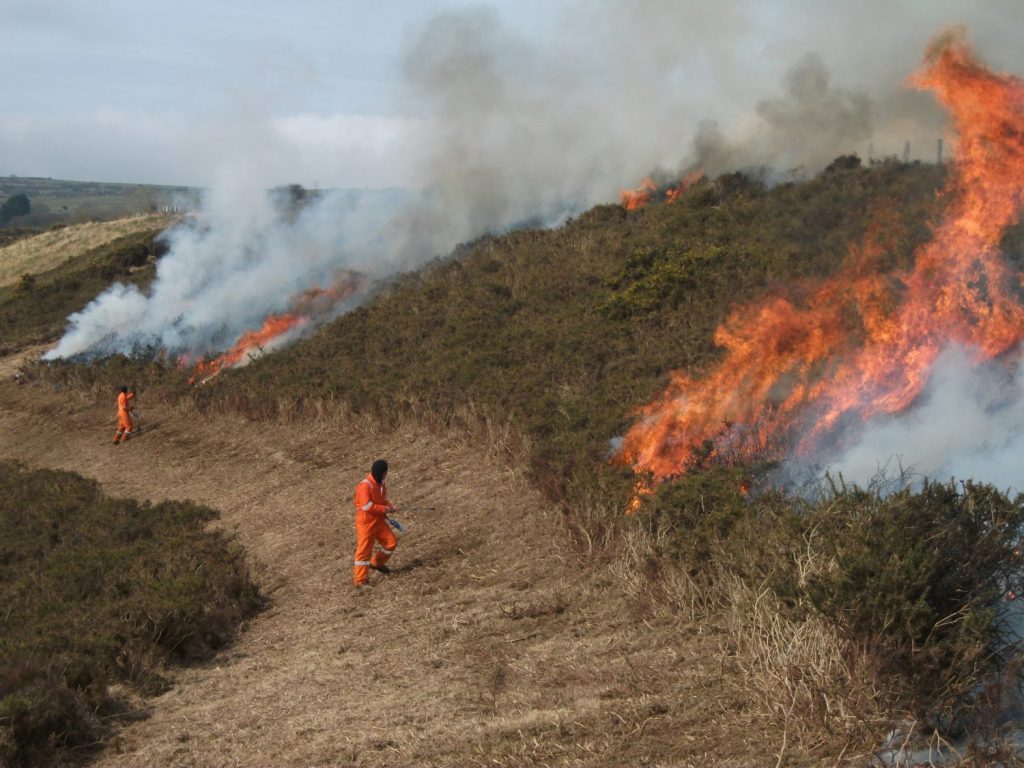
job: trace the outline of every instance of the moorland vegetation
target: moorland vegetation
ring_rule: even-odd
[[[207,528],[216,511],[187,502],[144,503],[105,496],[96,483],[69,472],[26,469],[5,460],[0,467],[0,764],[14,766],[78,762],[93,753],[117,724],[140,713],[139,698],[167,690],[166,663],[205,660],[234,637],[241,623],[263,605],[240,546],[225,534]]]
[[[850,250],[881,217],[882,272],[906,270],[944,205],[944,166],[885,162],[866,166],[844,157],[811,180],[767,186],[755,175],[735,173],[700,182],[673,204],[656,203],[630,213],[617,205],[597,206],[555,229],[519,231],[481,238],[379,288],[371,300],[289,349],[268,355],[193,390],[186,374],[155,359],[109,358],[86,367],[69,363],[36,366],[28,375],[40,382],[86,389],[113,381],[136,381],[151,397],[190,398],[201,409],[231,409],[255,418],[308,418],[330,408],[374,414],[383,424],[409,418],[464,427],[480,440],[495,429],[520,436],[505,443],[508,461],[518,463],[563,511],[565,524],[583,551],[622,561],[636,591],[694,621],[718,620],[728,626],[754,702],[790,736],[828,754],[853,741],[876,739],[896,713],[910,714],[927,729],[952,737],[999,725],[991,710],[1014,677],[1019,642],[1003,631],[1017,574],[1024,500],[963,477],[962,482],[926,482],[890,492],[825,481],[811,497],[763,486],[753,495],[741,490],[772,468],[765,457],[736,466],[709,463],[658,488],[633,519],[622,516],[636,478],[612,459],[613,439],[627,429],[637,408],[659,394],[673,369],[698,377],[720,358],[712,336],[731,308],[777,291],[799,302],[803,284],[837,272]],[[1003,237],[1006,256],[1018,269],[1024,262],[1024,230],[1015,226]],[[0,295],[0,316],[19,299]]]
[[[8,354],[31,345],[57,341],[70,312],[79,311],[114,281],[145,289],[154,277],[156,260],[165,250],[164,244],[157,239],[160,229],[150,229],[120,237],[76,256],[42,273],[24,272],[15,283],[0,287],[0,354]]]

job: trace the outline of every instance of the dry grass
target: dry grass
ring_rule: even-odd
[[[862,715],[871,696],[846,668],[844,645],[818,621],[791,622],[772,598],[722,574],[698,583],[686,569],[659,556],[660,535],[595,503],[565,511],[549,506],[526,480],[524,444],[509,428],[480,417],[472,408],[440,418],[428,413],[390,424],[370,414],[353,414],[338,402],[311,399],[298,408],[279,402],[275,418],[248,418],[226,403],[210,403],[205,414],[172,393],[142,392],[143,436],[123,450],[107,446],[114,415],[111,395],[101,383],[52,393],[43,385],[19,387],[0,381],[2,452],[36,465],[73,469],[102,481],[109,491],[156,499],[188,497],[217,508],[257,561],[256,573],[275,604],[217,664],[179,672],[175,690],[154,702],[152,718],[128,728],[99,765],[620,765],[834,765],[873,744]],[[350,488],[379,454],[390,459],[395,502],[418,511],[399,515],[411,532],[400,542],[395,575],[381,580],[373,594],[357,598],[350,590]],[[34,428],[42,418],[67,438],[58,445]],[[808,556],[803,571],[825,567]]]
[[[143,435],[126,446],[109,446],[114,411],[109,391],[61,391],[0,381],[0,453],[36,466],[68,468],[100,480],[109,493],[155,499],[187,497],[216,507],[258,563],[257,574],[274,603],[217,662],[177,672],[174,689],[153,702],[151,718],[128,727],[98,765],[297,765],[425,766],[510,765],[751,765],[760,756],[758,740],[746,730],[745,702],[723,679],[724,635],[711,625],[691,624],[632,592],[610,563],[622,559],[614,540],[594,541],[590,558],[581,555],[562,512],[549,506],[516,468],[491,457],[516,454],[518,442],[500,425],[478,420],[470,410],[447,426],[409,422],[387,425],[325,402],[306,404],[307,414],[254,421],[230,410],[200,415],[190,403],[140,394]],[[372,594],[356,596],[351,589],[351,488],[379,454],[392,462],[391,490],[398,505],[421,509],[398,516],[409,528],[394,559],[396,573],[378,582]]]
[[[681,628],[698,626],[723,636],[724,686],[746,703],[742,716],[750,732],[763,735],[766,753],[775,755],[770,761],[763,755],[758,765],[828,763],[829,755],[838,764],[870,750],[886,724],[877,707],[878,697],[862,670],[850,669],[850,647],[824,619],[814,614],[793,618],[767,585],[757,590],[723,567],[696,577],[681,563],[658,557],[665,544],[664,535],[636,525],[620,532],[618,552],[610,568],[634,600],[648,602],[658,616],[675,619]],[[805,575],[819,566],[809,549],[797,566]]]
[[[866,732],[880,728],[880,722],[869,723],[876,697],[868,682],[858,679],[846,662],[849,657],[847,645],[823,619],[815,615],[791,618],[769,588],[754,589],[737,578],[726,576],[724,587],[730,595],[726,612],[727,632],[735,652],[734,662],[741,671],[742,691],[754,702],[761,715],[782,733],[778,751],[780,760],[789,747],[811,752],[833,747],[837,738],[863,746]]]
[[[175,218],[161,213],[130,217],[108,222],[90,222],[51,230],[32,237],[24,238],[0,249],[0,286],[13,284],[25,273],[38,274],[58,266],[71,259],[123,236],[170,225]]]

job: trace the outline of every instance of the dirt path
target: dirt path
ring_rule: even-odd
[[[252,423],[234,415],[203,420],[190,410],[155,406],[140,398],[144,434],[127,445],[112,447],[113,408],[15,383],[5,375],[0,382],[0,456],[39,466],[69,469],[99,480],[108,493],[155,500],[186,497],[214,507],[251,553],[272,598],[270,609],[256,618],[231,648],[212,663],[175,672],[173,690],[150,702],[151,717],[127,727],[96,764],[105,766],[749,765],[775,761],[740,732],[742,703],[724,689],[725,654],[719,635],[654,615],[644,601],[631,599],[607,565],[582,563],[565,539],[556,514],[529,485],[459,440],[405,429],[375,436],[365,425]],[[352,488],[378,455],[390,460],[389,488],[396,503],[437,508],[400,517],[409,529],[393,561],[398,573],[381,578],[371,593],[357,596],[351,586]]]

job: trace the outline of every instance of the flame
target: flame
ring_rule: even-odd
[[[365,289],[366,282],[363,276],[351,271],[343,270],[338,273],[333,284],[327,288],[313,287],[294,296],[290,303],[290,312],[267,315],[259,329],[244,332],[228,351],[208,360],[196,360],[184,354],[177,359],[179,368],[194,368],[193,374],[189,379],[189,384],[203,384],[214,378],[223,370],[245,363],[268,347],[283,343],[286,339],[322,318],[328,317],[338,302]]]
[[[621,205],[628,211],[638,210],[651,202],[652,196],[658,192],[658,186],[650,177],[643,179],[638,187],[634,189],[620,191],[620,197]],[[697,170],[688,174],[665,192],[665,203],[672,203],[677,200],[705,176],[702,171]]]
[[[1019,220],[1024,203],[1024,81],[1014,76],[990,72],[978,62],[958,30],[942,34],[930,48],[923,67],[910,81],[915,87],[931,90],[950,113],[956,135],[955,158],[944,192],[950,201],[927,242],[916,251],[913,270],[882,275],[877,264],[886,251],[884,216],[847,258],[839,274],[819,284],[798,286],[798,298],[772,297],[759,303],[735,308],[715,335],[715,342],[726,351],[719,365],[699,380],[681,372],[671,372],[669,385],[655,401],[639,410],[640,418],[627,433],[619,457],[655,485],[709,460],[754,455],[809,454],[845,425],[863,423],[880,414],[896,413],[910,406],[925,388],[934,360],[945,347],[954,343],[973,350],[977,361],[993,359],[1017,347],[1024,336],[1024,308],[1018,299],[1022,283],[1000,258],[999,241],[1005,228]]]
[[[666,194],[666,203],[670,204],[675,202],[687,191],[691,188],[704,177],[704,172],[697,170],[688,174],[675,186],[669,189]]]
[[[639,512],[643,498],[653,493],[655,487],[645,479],[641,478],[636,481],[633,490],[633,497],[626,511],[626,515],[634,515]]]
[[[653,193],[657,191],[657,187],[653,180],[649,178],[644,178],[636,189],[620,191],[620,198],[622,206],[628,211],[633,211],[643,207],[649,203]]]
[[[269,344],[293,329],[300,328],[309,322],[308,318],[296,314],[287,313],[268,316],[258,330],[245,332],[229,351],[207,361],[199,360],[194,367],[194,372],[189,380],[189,384],[205,383],[216,376],[224,369],[233,367],[259,353]]]

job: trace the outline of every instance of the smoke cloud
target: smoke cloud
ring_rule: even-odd
[[[997,361],[978,366],[976,356],[961,348],[949,348],[936,360],[926,389],[917,403],[908,411],[875,421],[841,448],[837,448],[825,466],[832,475],[864,487],[914,485],[924,478],[933,480],[968,479],[991,483],[1004,490],[1024,491],[1020,468],[1024,455],[1024,372],[1019,361]],[[821,465],[811,466],[793,459],[784,465],[785,480],[820,476]]]
[[[224,188],[208,196],[202,218],[176,227],[163,234],[170,251],[158,262],[156,279],[147,294],[132,286],[116,284],[69,320],[69,329],[48,358],[151,352],[156,349],[194,356],[220,351],[232,345],[243,332],[259,327],[267,315],[289,311],[295,297],[311,287],[330,287],[342,269],[354,270],[373,278],[390,273],[397,267],[393,260],[402,258],[400,237],[384,245],[379,234],[387,232],[393,206],[385,193],[354,200],[339,193],[297,209],[285,193],[267,194],[259,187]],[[340,303],[322,317],[323,321],[352,306],[352,301]]]
[[[69,320],[69,330],[49,358],[91,356],[155,347],[192,355],[222,351],[269,314],[287,310],[294,296],[311,287],[329,285],[338,270],[355,269],[377,280],[417,266],[471,238],[525,224],[549,226],[597,203],[615,200],[619,190],[660,169],[667,177],[698,166],[710,174],[752,166],[817,169],[839,153],[861,152],[893,113],[906,125],[923,126],[937,114],[893,97],[917,62],[935,25],[923,24],[915,33],[922,43],[913,51],[905,38],[891,44],[895,63],[872,72],[876,85],[868,92],[856,84],[839,83],[829,70],[851,49],[812,14],[794,13],[792,24],[781,25],[752,0],[716,5],[644,0],[621,4],[571,3],[527,32],[489,8],[444,12],[406,34],[401,120],[347,122],[348,129],[378,138],[367,145],[369,155],[391,159],[390,177],[400,177],[419,193],[363,195],[326,194],[297,213],[281,207],[264,190],[289,180],[289,170],[310,167],[299,146],[328,145],[332,121],[309,116],[281,120],[262,115],[260,98],[241,98],[220,126],[190,137],[189,153],[207,158],[215,179],[198,222],[166,233],[168,248],[148,293],[117,284]],[[844,10],[829,23],[864,28]],[[370,171],[351,152],[346,161],[364,179]],[[807,47],[816,37],[825,43],[829,59]],[[765,42],[782,26],[798,31]],[[339,313],[355,304],[352,298],[336,308]],[[215,144],[201,147],[204,135]]]

